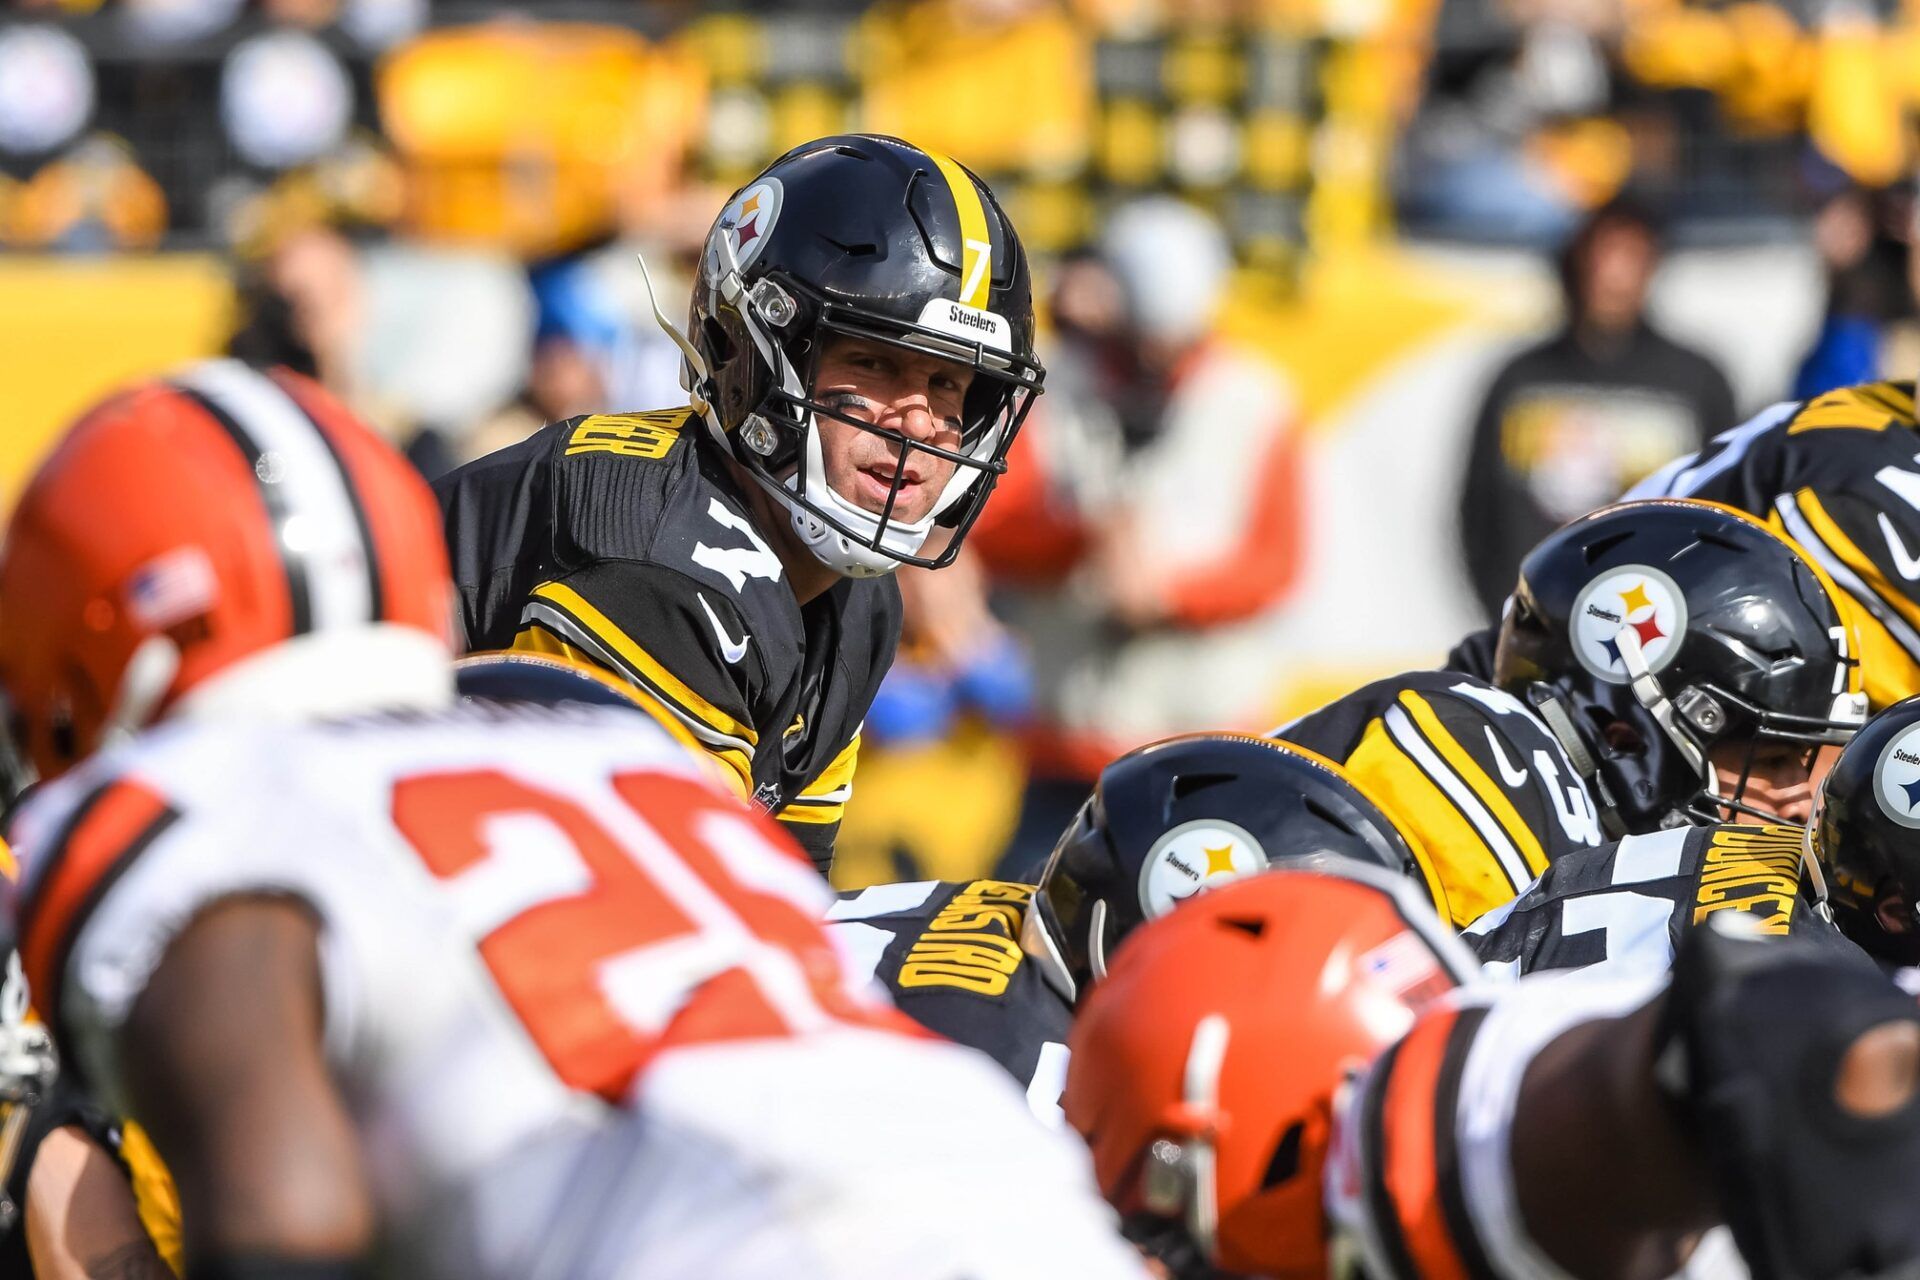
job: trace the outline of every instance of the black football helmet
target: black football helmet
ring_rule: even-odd
[[[1104,977],[1109,954],[1125,934],[1205,888],[1278,865],[1319,866],[1331,859],[1356,860],[1418,877],[1416,859],[1403,834],[1338,766],[1310,751],[1273,739],[1217,733],[1175,737],[1134,750],[1109,764],[1046,863],[1023,926],[1022,944],[1051,984],[1071,1001],[1087,981]]]
[[[1836,923],[1853,941],[1875,956],[1903,966],[1920,964],[1920,771],[1920,697],[1909,697],[1876,713],[1846,747],[1822,784],[1808,831],[1808,851]]]
[[[874,576],[907,564],[936,568],[951,561],[1005,466],[1006,452],[1044,378],[1033,351],[1033,310],[1027,258],[1013,227],[985,184],[953,160],[888,136],[841,135],[803,144],[778,159],[730,199],[709,233],[694,286],[688,340],[682,340],[691,391],[715,438],[790,514],[796,534],[826,566],[849,576]],[[859,419],[814,396],[813,381],[823,344],[834,336],[856,337],[950,360],[971,370],[957,450],[943,449]],[[816,422],[823,414],[885,439],[900,450],[886,506],[876,514],[833,490],[827,483]],[[950,461],[955,471],[927,516],[912,524],[891,517],[910,463],[916,456]],[[936,524],[954,532],[938,555],[921,556],[921,547]]]
[[[1846,742],[1864,720],[1866,705],[1850,629],[1836,605],[1837,591],[1791,544],[1743,513],[1713,503],[1665,499],[1612,505],[1572,522],[1545,539],[1524,559],[1511,607],[1502,623],[1495,660],[1495,682],[1537,710],[1590,782],[1610,836],[1727,818],[1739,811],[1777,822],[1779,818],[1742,801],[1755,747],[1767,740],[1813,745]],[[1732,794],[1724,794],[1709,753],[1723,742],[1746,743],[1748,761]]]

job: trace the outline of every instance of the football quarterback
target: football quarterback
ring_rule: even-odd
[[[631,708],[456,695],[448,622],[453,594],[434,500],[409,464],[311,382],[215,361],[116,397],[82,419],[35,476],[14,512],[0,560],[0,675],[15,736],[44,779],[12,825],[22,878],[8,898],[24,965],[67,1064],[115,1108],[143,1121],[179,1181],[188,1276],[358,1277],[372,1263],[406,1276],[672,1279],[1139,1276],[1072,1144],[1034,1124],[1023,1100],[990,1061],[927,1036],[853,974],[818,923],[832,896],[783,829],[708,777],[702,759]]]
[[[1789,940],[1756,941],[1716,927],[1693,931],[1672,972],[1604,982],[1591,974],[1534,977],[1515,984],[1472,983],[1470,961],[1410,885],[1375,868],[1332,860],[1314,868],[1286,868],[1231,884],[1137,931],[1083,1004],[1073,1029],[1064,1114],[1091,1146],[1097,1178],[1134,1238],[1177,1280],[1253,1275],[1292,1280],[1320,1277],[1653,1280],[1675,1273],[1705,1229],[1725,1221],[1757,1280],[1839,1280],[1844,1276],[1903,1274],[1920,1255],[1920,1224],[1909,1204],[1920,1166],[1920,1009],[1881,974]]]
[[[732,197],[711,229],[697,271],[687,335],[661,320],[684,353],[689,405],[651,412],[594,415],[555,424],[438,482],[468,648],[522,648],[579,655],[627,678],[668,731],[727,766],[735,786],[785,822],[824,870],[856,765],[860,726],[899,639],[900,603],[890,572],[902,564],[937,567],[951,561],[1005,466],[1005,455],[1040,384],[1027,260],[1016,233],[986,186],[953,160],[892,138],[850,134],[804,144],[780,158]]]

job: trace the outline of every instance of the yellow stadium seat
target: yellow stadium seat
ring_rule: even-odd
[[[377,69],[376,86],[383,123],[409,170],[409,225],[426,237],[499,245],[529,255],[564,251],[613,229],[628,200],[674,187],[700,126],[705,98],[705,73],[694,59],[676,50],[656,47],[626,29],[578,24],[502,23],[431,31],[387,57]]]
[[[1053,6],[1038,6],[1009,21],[958,0],[915,0],[911,3],[875,5],[861,24],[852,58],[863,88],[862,119],[867,128],[908,138],[919,145],[946,152],[977,171],[1045,176],[1070,171],[1084,163],[1090,145],[1094,96],[1092,50],[1086,31]]]

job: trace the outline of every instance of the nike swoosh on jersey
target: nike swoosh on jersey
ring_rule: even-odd
[[[1524,767],[1515,767],[1510,764],[1508,757],[1490,728],[1484,728],[1484,733],[1504,783],[1509,787],[1517,787],[1522,785],[1528,780],[1528,773]]]
[[[1907,581],[1920,580],[1920,558],[1911,554],[1896,528],[1885,513],[1881,512],[1877,516],[1878,523],[1897,571]]]
[[[730,665],[737,664],[745,654],[751,636],[743,634],[737,641],[730,637],[716,614],[702,593],[696,592],[697,597],[713,629],[719,644],[723,658]]]

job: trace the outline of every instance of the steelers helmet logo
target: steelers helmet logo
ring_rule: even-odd
[[[722,212],[709,241],[706,264],[710,275],[717,278],[726,266],[717,243],[724,237],[732,252],[735,264],[743,272],[757,257],[765,245],[780,212],[783,190],[778,178],[761,178],[737,194]]]
[[[1268,861],[1260,844],[1245,829],[1226,821],[1203,819],[1183,823],[1162,835],[1154,844],[1143,864],[1138,888],[1144,917],[1151,920],[1169,912],[1177,903],[1201,891],[1265,869]]]
[[[1576,598],[1570,625],[1570,641],[1576,658],[1587,671],[1607,683],[1626,684],[1630,678],[1621,651],[1621,632],[1628,629],[1637,640],[1650,670],[1657,673],[1676,656],[1687,621],[1684,595],[1672,578],[1652,567],[1632,565],[1611,570],[1588,584]]]
[[[1873,792],[1882,811],[1896,823],[1907,828],[1920,829],[1920,725],[1915,725],[1891,740],[1883,751],[1875,766]]]

